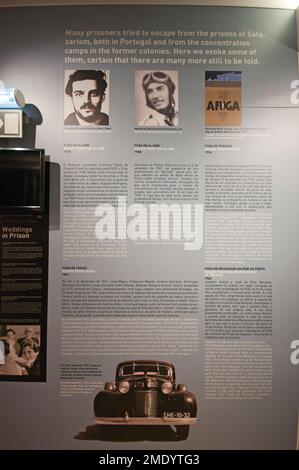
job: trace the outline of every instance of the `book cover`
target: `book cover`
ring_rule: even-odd
[[[233,71],[235,72],[223,71],[216,72],[212,71],[206,71],[205,76],[205,126],[241,126],[241,72]]]

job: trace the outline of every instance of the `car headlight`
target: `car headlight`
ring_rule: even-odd
[[[128,392],[130,388],[130,386],[129,382],[125,381],[121,381],[123,382],[120,382],[119,387],[118,387],[120,392],[124,394]]]
[[[164,394],[168,394],[172,392],[173,387],[171,382],[164,382],[161,387],[161,389]]]

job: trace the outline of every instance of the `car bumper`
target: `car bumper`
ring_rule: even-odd
[[[131,417],[126,418],[118,417],[95,417],[94,420],[95,424],[106,425],[143,425],[141,426],[148,425],[169,425],[167,426],[173,425],[177,426],[178,425],[193,425],[197,423],[197,418],[165,418],[167,417],[159,418],[160,417],[154,418],[146,418],[142,417],[142,418]]]

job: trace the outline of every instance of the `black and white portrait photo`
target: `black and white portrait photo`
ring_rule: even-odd
[[[135,71],[135,126],[156,127],[165,126],[178,127],[178,71],[140,71]]]
[[[109,126],[109,75],[108,71],[94,70],[65,70],[65,108],[64,125],[69,126],[86,126],[90,127],[105,126]]]

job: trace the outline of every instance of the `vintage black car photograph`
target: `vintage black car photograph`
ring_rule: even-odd
[[[105,383],[104,389],[97,394],[94,401],[95,424],[104,425],[131,425],[150,426],[165,425],[174,427],[178,439],[183,440],[188,438],[190,425],[196,424],[197,406],[196,399],[183,383],[176,384],[175,368],[170,362],[151,360],[122,361],[117,367],[115,381]]]

